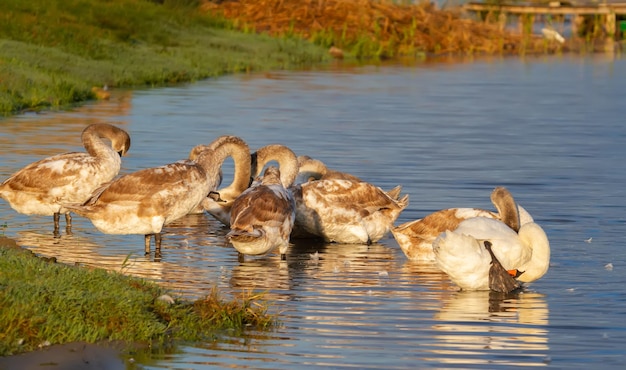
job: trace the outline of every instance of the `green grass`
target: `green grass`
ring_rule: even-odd
[[[267,36],[235,31],[233,25],[227,20],[200,14],[196,9],[197,0],[165,0],[162,4],[146,0],[30,0],[2,0],[0,4],[0,114],[7,115],[23,111],[56,108],[94,98],[91,87],[106,85],[110,87],[158,86],[207,78],[235,72],[291,68],[320,62],[326,58],[325,50],[296,37],[271,38]]]
[[[59,344],[77,341],[97,342],[118,340],[130,343],[142,342],[157,346],[177,341],[190,341],[213,340],[225,329],[243,332],[245,328],[268,329],[278,325],[275,317],[267,313],[267,305],[260,300],[261,296],[250,295],[230,301],[221,300],[216,290],[206,298],[193,302],[177,300],[171,305],[157,298],[168,292],[155,284],[148,281],[98,269],[91,270],[49,262],[33,256],[31,252],[14,247],[0,247],[0,306],[3,310],[0,319],[0,357],[34,350],[44,343]],[[0,244],[8,244],[6,239],[1,239]]]

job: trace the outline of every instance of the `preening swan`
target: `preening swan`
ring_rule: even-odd
[[[234,162],[234,173],[233,180],[228,186],[216,190],[217,194],[213,194],[202,201],[201,205],[196,208],[192,213],[199,213],[206,211],[226,226],[230,226],[230,210],[235,199],[244,191],[249,187],[251,175],[251,157],[250,150],[246,142],[241,138],[234,136],[225,135],[217,138],[210,144],[206,146],[202,145],[196,146],[190,154],[190,159],[194,159],[198,152],[206,148],[216,150],[220,149],[224,151],[227,157],[232,157]],[[220,184],[222,179],[222,171],[220,170]],[[224,164],[222,160],[220,167]]]
[[[519,229],[520,225],[534,221],[529,213],[516,203],[510,192],[505,187],[496,187],[491,194],[491,200],[498,212],[475,208],[453,208],[441,210],[430,214],[423,218],[405,223],[390,230],[401,249],[409,260],[434,261],[435,257],[432,247],[433,242],[443,231],[456,229],[462,221],[472,218],[479,217],[493,218],[503,222],[515,231]]]
[[[293,237],[314,237],[321,238],[328,242],[334,242],[348,244],[371,244],[381,239],[390,229],[401,212],[408,204],[408,194],[399,199],[400,186],[388,193],[369,183],[362,181],[355,176],[336,171],[329,175],[322,162],[313,160],[308,157],[301,157],[300,162],[304,167],[301,172],[296,166],[296,172],[300,171],[300,177],[303,182],[289,187],[296,201],[296,219],[292,233]],[[253,160],[253,177],[270,159],[275,159],[282,148],[274,148]],[[321,174],[320,180],[314,180]]]
[[[227,236],[238,252],[241,260],[245,254],[254,255],[265,254],[277,246],[279,247],[281,258],[285,258],[295,217],[295,208],[293,196],[287,189],[292,185],[296,178],[298,170],[297,157],[290,148],[280,144],[270,144],[259,149],[251,155],[251,174],[255,179],[251,186],[236,199],[231,209],[231,231]],[[269,166],[262,177],[258,177],[265,166],[272,161],[276,161],[280,167]]]
[[[271,165],[266,170],[262,178],[238,197],[233,203],[231,211],[230,231],[227,235],[228,239],[239,253],[239,259],[242,260],[244,255],[258,255],[265,254],[278,247],[282,259],[284,260],[289,246],[289,241],[295,218],[295,205],[293,197],[281,182],[279,169]]]
[[[452,281],[464,290],[490,290],[490,270],[492,259],[491,252],[504,268],[516,276],[520,282],[531,282],[540,278],[548,271],[550,259],[550,246],[547,236],[541,227],[533,221],[524,223],[517,232],[503,221],[494,218],[482,217],[474,217],[463,221],[453,230],[448,230],[440,234],[433,243],[433,250],[437,266],[450,277]]]
[[[81,203],[88,199],[93,191],[104,183],[110,181],[119,173],[121,166],[121,156],[125,155],[130,147],[130,137],[127,132],[115,126],[103,123],[88,125],[83,131],[81,137],[86,152],[73,152],[52,156],[27,165],[0,184],[0,197],[5,199],[16,212],[29,215],[53,215],[54,223],[54,233],[58,234],[60,213],[65,213],[67,233],[71,232],[71,212],[62,205],[66,203]],[[111,143],[106,143],[103,138],[108,139]]]
[[[161,257],[161,230],[163,226],[186,215],[199,204],[210,192],[215,190],[219,178],[218,173],[222,162],[226,155],[225,151],[206,149],[199,154],[195,160],[184,160],[158,167],[145,169],[119,177],[96,190],[90,199],[79,205],[67,205],[68,208],[80,215],[89,218],[97,229],[106,234],[144,234],[146,255],[150,253],[150,245],[151,235],[155,237],[156,256]]]
[[[294,228],[302,229],[307,233],[321,238],[328,242],[332,242],[348,244],[370,244],[376,242],[388,233],[396,219],[408,204],[408,195],[398,199],[391,196],[380,188],[367,182],[358,182],[342,179],[328,179],[311,181],[294,186],[292,191],[296,200],[296,224]]]

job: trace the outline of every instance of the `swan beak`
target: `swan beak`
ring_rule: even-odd
[[[514,270],[507,270],[508,274],[515,278],[517,278],[524,273],[524,271],[520,271],[516,269],[512,269]]]
[[[217,202],[227,202],[221,198],[219,192],[214,191],[210,191],[212,192],[209,192],[208,197]]]

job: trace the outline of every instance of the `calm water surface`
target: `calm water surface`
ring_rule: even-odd
[[[410,196],[410,205],[400,216],[397,225],[446,207],[492,207],[488,197],[494,186],[505,185],[546,230],[553,250],[550,272],[517,296],[502,298],[483,292],[461,292],[432,265],[408,262],[391,236],[372,246],[319,244],[297,240],[284,263],[275,254],[238,263],[236,251],[223,241],[227,230],[208,215],[191,215],[165,228],[163,261],[144,256],[142,235],[115,236],[101,234],[85,219],[74,217],[73,235],[52,236],[52,218],[21,216],[0,200],[0,225],[5,224],[4,233],[40,255],[55,256],[62,262],[98,266],[152,279],[186,298],[200,297],[216,285],[229,297],[251,289],[266,292],[283,324],[279,330],[178,347],[172,351],[135,359],[132,369],[199,369],[209,367],[287,369],[310,367],[347,368],[488,368],[504,366],[541,366],[555,368],[623,368],[626,358],[626,189],[626,103],[626,60],[597,56],[586,58],[561,57],[462,61],[408,65],[372,66],[233,76],[178,87],[116,93],[111,101],[94,103],[71,112],[32,114],[0,120],[0,180],[40,157],[81,149],[79,134],[87,123],[111,122],[127,129],[133,138],[129,157],[124,159],[122,174],[183,159],[193,146],[226,134],[241,135],[253,149],[271,143],[285,143],[298,153],[317,157],[337,169],[350,172],[388,190],[399,183]]]

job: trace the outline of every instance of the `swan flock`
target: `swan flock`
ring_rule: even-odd
[[[324,162],[306,155],[299,155],[283,144],[270,144],[252,151],[242,138],[228,135],[220,136],[209,143],[196,145],[185,159],[120,175],[122,159],[130,149],[130,134],[114,125],[100,123],[87,126],[80,135],[85,151],[60,154],[39,160],[20,169],[0,184],[0,196],[17,212],[28,215],[53,216],[53,234],[60,235],[60,214],[65,216],[67,234],[71,233],[71,213],[88,218],[99,232],[110,234],[143,234],[145,254],[150,254],[153,238],[156,258],[161,259],[161,231],[164,226],[191,213],[208,213],[229,229],[225,239],[237,250],[239,258],[268,254],[277,249],[284,261],[291,239],[314,238],[329,243],[371,245],[390,233],[408,260],[434,264],[462,290],[487,290],[511,292],[546,275],[550,261],[550,246],[546,233],[505,187],[494,187],[490,197],[496,210],[473,208],[447,208],[396,226],[396,220],[409,203],[409,196],[402,193],[401,184],[387,191],[354,175],[329,168]],[[223,186],[222,166],[229,156],[234,162],[233,180]]]

